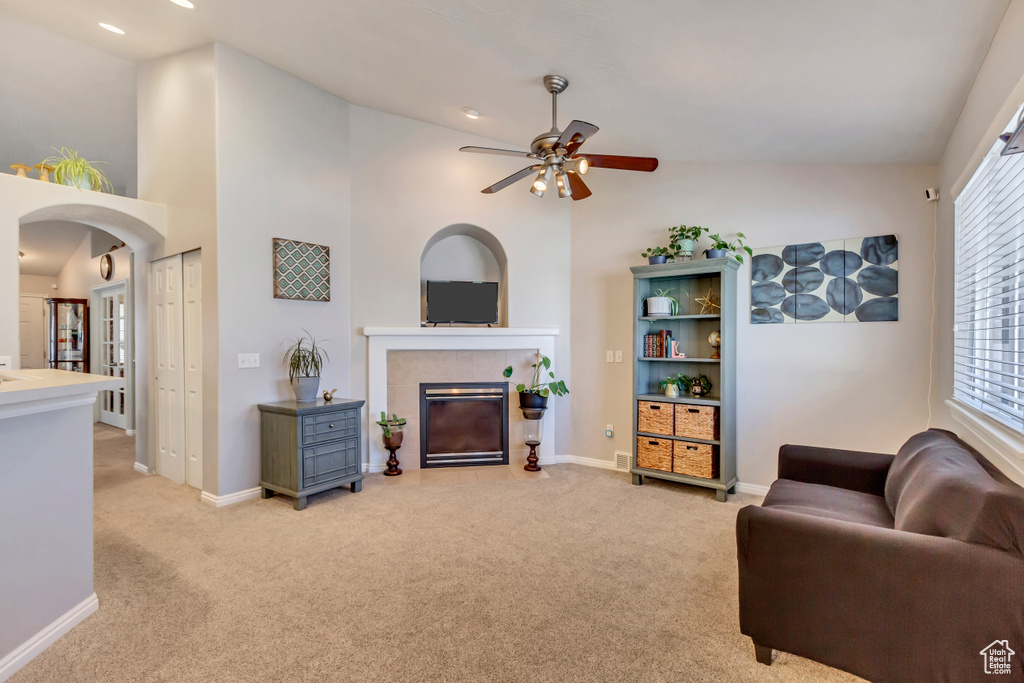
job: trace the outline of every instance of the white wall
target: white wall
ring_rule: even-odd
[[[302,334],[303,327],[325,343],[330,359],[320,382],[325,389],[339,388],[339,396],[349,394],[349,226],[349,178],[348,105],[343,101],[234,50],[220,45],[216,48],[217,80],[217,225],[220,310],[220,381],[231,390],[222,392],[219,401],[220,438],[218,490],[203,487],[222,495],[259,485],[259,414],[255,404],[293,398],[282,356],[288,340]],[[273,263],[272,240],[275,236],[326,245],[331,249],[331,302],[292,301],[273,298]],[[238,370],[237,353],[260,352],[261,368]]]
[[[115,194],[136,197],[136,68],[133,63],[46,31],[4,12],[0,12],[0,65],[0,94],[0,169],[6,174],[11,163],[36,164],[55,153],[52,148],[69,147],[91,161],[109,162],[99,167],[110,180]]]
[[[152,260],[197,249],[202,249],[203,273],[203,453],[203,484],[210,491],[217,491],[218,401],[218,322],[216,104],[215,48],[212,44],[140,65],[138,78],[139,184],[140,198],[166,205],[168,225],[166,240],[154,250],[136,251],[136,356],[139,367],[145,367],[141,360],[149,355],[149,321],[143,305],[148,295],[149,264]],[[138,461],[155,471],[156,460],[155,435],[146,438],[142,431],[148,420],[147,401],[139,401],[136,417],[140,447]],[[143,377],[137,376],[141,397]]]
[[[89,299],[91,288],[106,282],[100,275],[99,264],[101,257],[92,257],[92,234],[85,237],[77,250],[69,259],[57,277],[59,297]],[[128,279],[131,271],[131,250],[125,246],[110,253],[113,264],[113,275],[110,282]]]
[[[944,401],[952,397],[953,375],[953,342],[954,200],[979,165],[983,156],[995,143],[998,135],[1024,100],[1024,0],[1013,0],[1008,8],[949,140],[941,162],[941,181],[938,224],[939,233],[937,293],[938,313],[933,331],[936,351],[933,369],[935,376],[934,388],[931,396],[934,425],[954,430],[1005,470],[1006,464],[987,444],[972,435],[953,419]],[[1024,476],[1024,460],[1011,465],[1018,471],[1009,473],[1020,481]]]
[[[570,309],[569,304],[570,204],[551,193],[543,199],[530,195],[526,181],[492,195],[480,194],[481,189],[523,167],[516,159],[460,153],[457,148],[466,145],[498,146],[492,141],[352,105],[351,120],[352,188],[352,314],[351,395],[366,398],[366,340],[361,333],[363,326],[418,326],[420,322],[419,265],[424,246],[433,234],[451,224],[471,224],[488,231],[499,240],[507,256],[509,327],[560,327],[554,362],[558,373],[567,377],[570,371]],[[567,410],[561,409],[559,414],[557,454],[571,453]],[[495,368],[495,379],[500,379],[502,368]]]
[[[638,254],[647,246],[667,243],[669,225],[698,224],[724,234],[744,232],[755,247],[895,233],[900,237],[900,321],[893,323],[835,323],[750,326],[749,321],[749,260],[739,271],[738,354],[738,475],[741,482],[766,486],[775,479],[778,447],[785,442],[891,452],[927,423],[928,340],[930,320],[932,206],[924,201],[923,190],[937,183],[937,167],[720,164],[663,163],[653,175],[596,170],[586,177],[594,196],[572,205],[572,428],[574,455],[611,460],[615,450],[631,451],[631,380],[632,278],[628,267],[645,262]],[[605,364],[606,349],[623,349],[627,363]],[[607,423],[615,424],[615,438],[603,437]]]
[[[33,275],[19,274],[19,290],[21,294],[35,294],[47,297],[60,296],[53,286],[57,284],[57,277]]]

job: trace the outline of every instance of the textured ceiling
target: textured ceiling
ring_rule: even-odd
[[[26,255],[19,259],[20,274],[48,276],[57,276],[74,253],[93,229],[83,224],[59,221],[31,223],[23,225],[20,230],[19,251]]]
[[[0,0],[0,7],[49,29],[122,57],[141,61],[216,40],[238,49],[356,104],[481,135],[522,147],[549,126],[549,96],[542,90],[541,77],[550,72],[565,74],[572,83],[560,103],[560,124],[577,117],[602,127],[587,149],[592,152],[650,154],[677,160],[914,163],[937,162],[1009,0],[714,0],[348,0],[194,0],[197,9],[187,11],[166,0]],[[128,34],[118,37],[97,27],[99,20],[121,26]],[[470,122],[459,111],[466,105],[481,110],[484,118]]]

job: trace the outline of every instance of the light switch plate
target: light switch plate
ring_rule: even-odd
[[[606,363],[610,363],[614,362],[614,352],[611,350],[607,350],[606,353]]]
[[[12,370],[12,356],[0,356],[0,369],[7,370]]]
[[[260,353],[240,353],[238,356],[238,368],[245,369],[256,368],[260,367]]]
[[[623,361],[623,351],[621,350],[616,350],[615,353],[615,362],[620,363],[624,362]]]

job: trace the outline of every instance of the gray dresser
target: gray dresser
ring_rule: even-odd
[[[261,415],[261,485],[264,499],[280,493],[293,497],[295,510],[305,509],[308,495],[349,484],[353,493],[360,491],[364,476],[361,470],[361,431],[360,408],[365,404],[363,400],[336,399],[328,403],[319,399],[315,402],[288,401],[258,405]]]

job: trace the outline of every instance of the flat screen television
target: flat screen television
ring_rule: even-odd
[[[428,281],[426,292],[426,322],[432,323],[496,324],[498,320],[498,282],[442,281]]]

